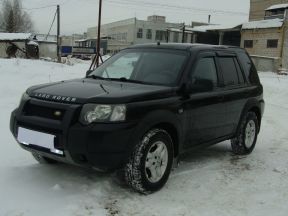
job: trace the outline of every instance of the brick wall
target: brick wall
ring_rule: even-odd
[[[264,18],[265,13],[265,9],[266,9],[271,6],[277,4],[288,3],[288,0],[250,0],[250,13],[249,20],[252,21],[259,20],[263,20]]]
[[[272,57],[280,57],[281,53],[282,39],[283,32],[282,34],[282,28],[271,28],[269,29],[264,29],[246,30],[242,30],[241,45],[241,47],[244,47],[244,41],[247,40],[253,40],[253,48],[246,48],[250,55],[256,55]],[[267,48],[267,40],[269,39],[278,39],[278,47],[276,48]]]
[[[285,32],[283,47],[283,52],[282,63],[281,67],[287,69],[288,71],[288,22],[285,22],[284,30]]]

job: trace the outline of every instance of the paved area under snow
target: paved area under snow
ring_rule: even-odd
[[[120,186],[116,181],[112,174],[101,174],[62,164],[58,166],[48,166],[37,164],[29,153],[19,148],[9,131],[9,119],[10,113],[18,104],[21,95],[28,86],[41,83],[84,76],[87,64],[78,64],[71,66],[39,61],[13,59],[9,60],[0,59],[0,135],[1,139],[0,148],[0,216],[49,216],[53,215],[62,216],[142,215],[185,216],[213,216],[217,215],[226,216],[271,216],[286,216],[288,212],[288,125],[288,76],[280,76],[270,73],[260,73],[261,79],[265,89],[266,108],[261,133],[255,150],[251,156],[238,157],[231,155],[229,142],[225,142],[210,148],[185,156],[177,169],[173,171],[167,185],[159,192],[149,196],[140,195]]]

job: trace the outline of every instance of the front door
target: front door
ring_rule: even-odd
[[[219,76],[218,69],[216,65],[216,56],[214,52],[206,52],[199,55],[188,76],[188,84],[191,88],[189,96],[186,99],[184,103],[184,109],[188,118],[187,132],[185,146],[187,148],[205,143],[215,139],[226,135],[227,129],[225,123],[226,108],[223,102],[224,98],[224,94],[219,85]]]

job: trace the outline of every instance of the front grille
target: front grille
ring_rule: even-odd
[[[65,110],[61,109],[54,108],[37,105],[27,102],[23,110],[23,114],[26,116],[32,116],[45,118],[55,120],[62,121],[64,117],[65,113]]]

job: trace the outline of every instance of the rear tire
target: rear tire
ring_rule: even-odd
[[[173,144],[172,140],[170,136],[165,130],[161,129],[152,129],[145,135],[140,142],[136,145],[134,150],[130,157],[129,161],[124,168],[124,172],[125,178],[126,183],[136,191],[145,194],[149,194],[159,190],[164,186],[168,179],[171,169],[173,162]]]
[[[32,155],[36,161],[37,161],[41,164],[56,164],[59,163],[55,160],[42,156],[36,153],[32,153]]]
[[[236,137],[232,139],[231,138],[231,142],[232,152],[238,155],[245,155],[249,154],[254,150],[257,140],[257,138],[259,130],[259,125],[257,117],[255,113],[253,112],[248,112],[244,117],[240,123],[240,126],[239,131]]]

